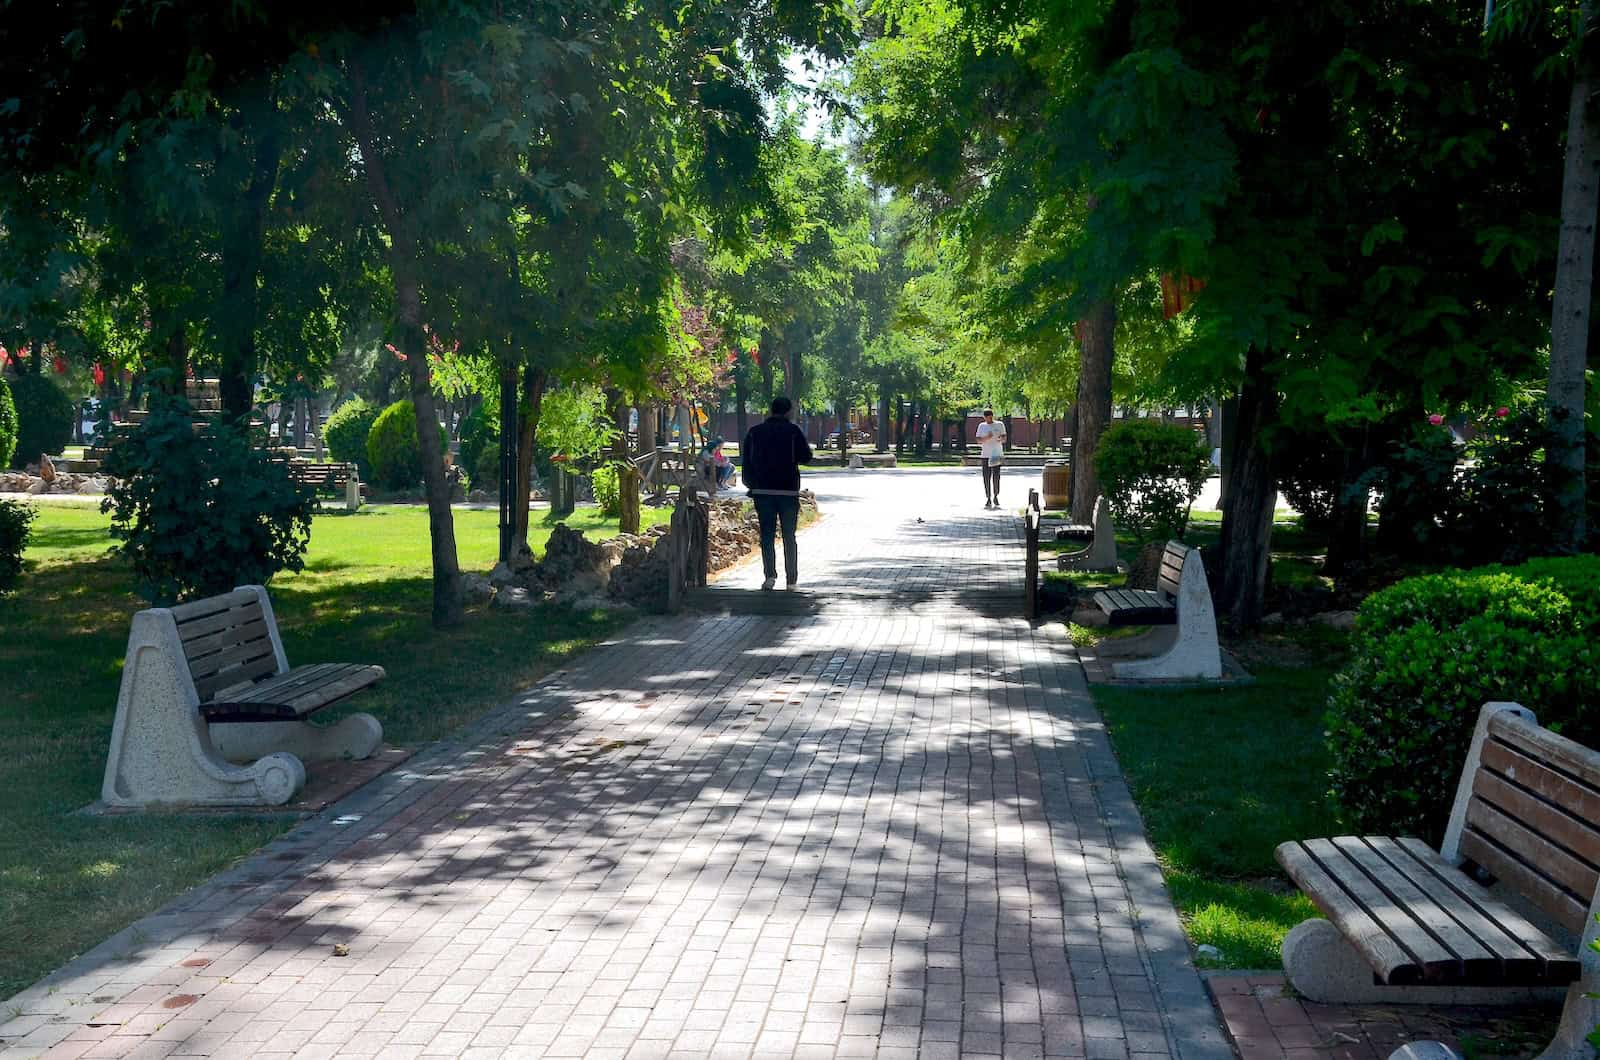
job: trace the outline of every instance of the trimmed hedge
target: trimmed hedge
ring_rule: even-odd
[[[0,378],[0,468],[8,468],[16,448],[19,424],[15,407],[8,384]]]
[[[1535,559],[1516,567],[1490,567],[1410,578],[1373,595],[1362,604],[1350,661],[1334,679],[1327,718],[1333,795],[1349,828],[1360,832],[1418,835],[1436,844],[1441,838],[1476,718],[1485,701],[1518,701],[1551,726],[1592,747],[1600,742],[1600,556]]]
[[[18,422],[17,439],[11,467],[20,468],[38,461],[41,454],[59,455],[72,437],[72,428],[75,411],[72,399],[45,375],[22,374],[9,384]]]
[[[410,489],[420,483],[423,477],[422,462],[415,409],[411,401],[405,400],[394,403],[382,411],[375,420],[367,439],[368,457],[375,483],[392,490]],[[440,445],[444,446],[444,434],[440,427]]]
[[[20,501],[0,500],[0,593],[7,592],[17,584],[22,571],[22,557],[31,535],[31,525],[37,514],[33,507]],[[0,383],[0,395],[5,391]]]
[[[1106,430],[1093,457],[1101,491],[1110,506],[1116,525],[1143,541],[1181,539],[1186,531],[1190,509],[1213,470],[1209,456],[1192,430],[1152,419],[1127,419]]]
[[[368,454],[367,442],[372,426],[383,410],[361,398],[353,398],[335,408],[324,424],[324,438],[329,455],[334,461],[357,464],[362,481],[371,480],[371,465]]]

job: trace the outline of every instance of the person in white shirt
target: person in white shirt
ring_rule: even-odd
[[[1005,441],[1007,436],[1005,425],[995,420],[993,408],[984,408],[983,413],[984,421],[976,428],[976,439],[980,447],[981,468],[986,496],[985,510],[999,508],[999,486],[1001,465],[1003,461]]]

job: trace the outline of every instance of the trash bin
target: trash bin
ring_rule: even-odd
[[[1070,477],[1070,463],[1065,460],[1052,460],[1046,462],[1043,472],[1043,506],[1047,509],[1066,509],[1070,503],[1068,492]]]

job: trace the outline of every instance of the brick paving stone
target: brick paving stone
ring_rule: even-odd
[[[181,1048],[219,1057],[276,1050],[392,1056],[1168,1056],[1204,1060],[1230,1055],[1072,650],[1058,634],[1020,620],[1021,524],[1014,512],[983,512],[972,473],[884,471],[813,476],[826,518],[801,536],[802,590],[762,594],[756,565],[739,567],[693,597],[691,613],[642,619],[452,739],[421,753],[11,1001],[0,1049],[43,1031],[58,1055]],[[1309,1014],[1223,1004],[1230,1026],[1307,1028]],[[1006,500],[1020,505],[1036,473],[1009,472]],[[177,1014],[158,1006],[180,991],[200,1000]],[[181,1019],[182,1045],[155,1037]],[[91,1023],[122,1032],[90,1040]]]

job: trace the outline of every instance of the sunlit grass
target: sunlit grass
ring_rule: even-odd
[[[1115,747],[1193,943],[1215,945],[1223,954],[1212,966],[1239,968],[1279,968],[1278,948],[1286,931],[1315,909],[1287,885],[1271,854],[1281,841],[1337,834],[1337,818],[1327,796],[1327,760],[1321,724],[1331,666],[1303,669],[1263,669],[1252,686],[1179,690],[1095,689],[1095,699],[1107,721]]]
[[[110,555],[109,518],[90,505],[41,504],[20,589],[0,601],[0,787],[0,990],[5,997],[286,829],[286,819],[255,816],[89,816],[75,812],[98,798],[130,617],[144,603],[131,593],[131,577],[123,561]],[[275,578],[270,588],[291,663],[346,661],[380,663],[388,672],[388,681],[348,705],[377,714],[391,743],[433,740],[509,698],[582,649],[615,631],[622,620],[611,614],[542,606],[518,613],[474,608],[460,628],[440,633],[430,627],[430,560],[426,511],[415,507],[370,506],[356,514],[321,514],[315,521],[306,572]],[[487,570],[498,550],[496,511],[455,511],[459,559],[464,570]],[[616,532],[594,509],[580,509],[567,523],[593,536]],[[536,512],[533,544],[540,552],[551,530]],[[646,508],[646,520],[663,521],[668,513]]]

